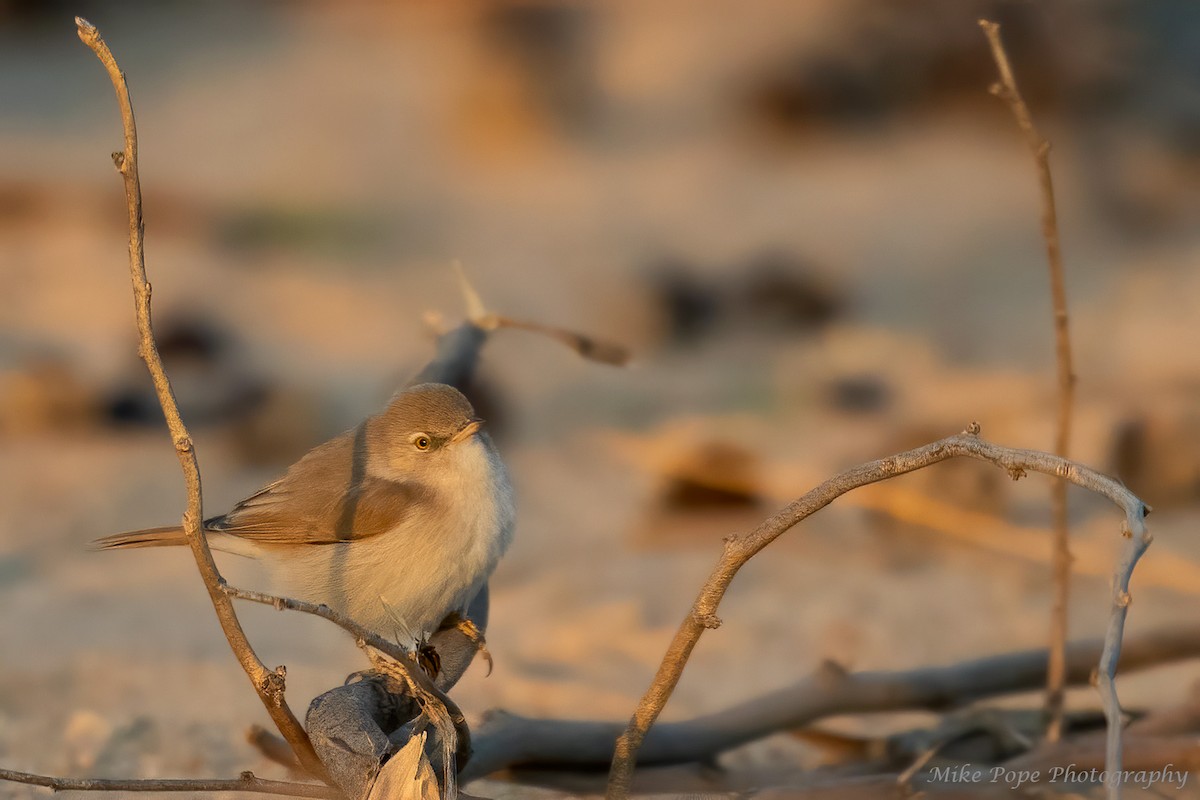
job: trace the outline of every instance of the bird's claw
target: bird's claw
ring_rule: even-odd
[[[469,619],[456,615],[451,624],[448,619],[444,629],[454,629],[460,632],[474,644],[477,650],[486,662],[488,667],[487,676],[492,673],[494,665],[493,658],[487,647],[483,632],[474,622]]]
[[[418,646],[416,653],[417,662],[420,667],[428,676],[432,681],[436,679],[441,670],[441,659],[434,646],[427,643],[423,643]]]

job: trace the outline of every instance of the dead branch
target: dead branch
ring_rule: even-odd
[[[306,719],[306,729],[323,763],[328,767],[334,781],[349,797],[365,797],[382,761],[395,752],[386,739],[395,730],[421,712],[431,702],[441,705],[453,728],[438,731],[438,742],[454,744],[456,769],[460,769],[471,759],[471,734],[460,708],[445,694],[457,682],[477,654],[478,646],[458,628],[450,627],[435,632],[428,643],[438,651],[442,667],[432,683],[419,668],[407,672],[417,686],[371,671],[350,676],[354,682],[332,689],[312,701]],[[404,649],[323,606],[226,586],[224,591],[237,598],[321,616],[351,633],[361,647],[372,647],[396,660],[412,658]],[[489,607],[489,594],[486,585],[471,603],[466,616],[480,630],[486,630]],[[262,730],[256,733],[256,745],[266,753],[274,752],[282,742]],[[369,679],[375,680],[381,693],[373,705],[363,704],[361,692],[371,687],[360,685]]]
[[[1000,25],[986,20],[978,20],[989,43],[1001,80],[991,86],[991,92],[1008,104],[1032,152],[1039,182],[1042,212],[1041,225],[1046,248],[1054,314],[1058,395],[1055,453],[1067,458],[1070,439],[1075,378],[1073,372],[1064,276],[1052,177],[1049,165],[1050,144],[1038,132],[1017,86],[1000,34]],[[1063,651],[1067,637],[1071,555],[1069,545],[1066,482],[1056,480],[1052,485],[1052,514],[1055,533],[1054,566],[1054,601],[1050,628],[1051,665],[1048,677],[1046,705],[1048,717],[1047,738],[1054,742],[1061,736],[1064,693],[1063,680]]]
[[[42,786],[56,791],[181,792],[240,792],[310,798],[324,798],[335,800],[344,796],[334,788],[316,784],[275,781],[258,778],[251,772],[243,772],[238,779],[116,779],[64,778],[40,775],[4,769],[0,769],[0,780]]]
[[[444,741],[455,750],[459,769],[470,758],[471,740],[465,717],[457,705],[418,667],[411,653],[399,645],[384,638],[324,605],[237,588],[227,585],[222,578],[221,589],[227,596],[272,606],[280,610],[286,609],[314,615],[332,622],[352,634],[361,648],[372,648],[389,657],[392,663],[399,665],[399,682],[436,725],[444,718],[452,727],[439,726]]]
[[[241,626],[231,601],[221,589],[221,577],[202,530],[201,476],[193,442],[180,415],[171,385],[158,352],[151,324],[151,289],[145,269],[142,200],[138,170],[136,125],[126,80],[109,48],[96,27],[80,17],[75,17],[79,38],[100,58],[113,84],[122,116],[124,135],[124,152],[114,154],[113,160],[124,180],[129,219],[130,268],[140,341],[139,353],[149,369],[184,475],[188,500],[182,524],[200,573],[225,636],[272,719],[295,753],[301,765],[312,775],[323,780],[327,775],[304,730],[285,701],[285,668],[269,670],[253,650]]]
[[[629,349],[621,345],[571,330],[527,320],[517,319],[488,310],[481,297],[469,280],[460,262],[454,262],[453,266],[464,299],[469,323],[483,331],[491,331],[503,328],[523,330],[540,334],[559,342],[585,359],[614,366],[627,366],[633,357]]]
[[[290,774],[303,771],[286,741],[261,726],[254,724],[246,731],[246,741],[260,753],[263,757],[288,769]],[[310,733],[310,741],[312,737]]]
[[[794,730],[832,716],[921,709],[943,711],[962,707],[986,698],[1033,690],[1045,683],[1048,650],[1040,648],[970,660],[951,665],[902,671],[846,672],[828,663],[796,684],[724,710],[690,720],[658,724],[648,731],[637,758],[640,765],[659,766],[708,760],[720,753],[783,730]],[[598,769],[611,763],[615,739],[626,726],[619,722],[533,719],[499,711],[492,713],[475,732],[473,759],[460,777],[466,782],[508,767],[572,767]],[[1120,667],[1126,673],[1200,656],[1200,624],[1159,630],[1133,638],[1123,650]],[[1087,685],[1104,647],[1103,638],[1071,643],[1067,650],[1067,681],[1072,685]],[[1162,734],[1162,729],[1144,732]]]
[[[488,337],[488,332],[472,322],[468,321],[437,336],[435,355],[413,380],[413,384],[425,382],[445,383],[465,391],[468,386],[482,347]]]
[[[586,359],[615,366],[626,366],[630,362],[631,354],[628,349],[620,345],[569,330],[526,320],[521,320],[497,314],[493,314],[484,318],[484,324],[500,328],[519,329],[541,334],[559,342]]]
[[[1116,596],[1100,664],[1101,690],[1112,735],[1119,741],[1119,714],[1113,682],[1128,602],[1128,581],[1134,566],[1150,542],[1144,524],[1146,505],[1117,481],[1064,458],[1036,451],[1007,448],[978,439],[979,426],[973,422],[966,432],[912,450],[845,470],[807,493],[745,535],[727,536],[722,554],[670,644],[651,685],[639,703],[624,733],[617,740],[606,793],[609,800],[626,798],[639,746],[674,690],[691,653],[704,630],[721,625],[716,610],[735,574],[748,560],[790,528],[854,488],[895,477],[955,457],[969,457],[989,462],[1007,471],[1016,480],[1031,470],[1059,477],[1109,498],[1126,512],[1123,534],[1130,539],[1114,580]]]

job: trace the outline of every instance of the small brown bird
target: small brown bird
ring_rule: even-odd
[[[515,515],[513,492],[503,463],[468,400],[451,385],[425,383],[400,391],[383,412],[308,452],[280,478],[242,501],[226,514],[206,520],[204,530],[213,549],[256,558],[268,565],[278,594],[324,604],[382,635],[392,635],[404,645],[424,641],[453,612],[463,615],[512,541]],[[92,543],[100,549],[187,545],[181,527],[161,527],[108,536]]]

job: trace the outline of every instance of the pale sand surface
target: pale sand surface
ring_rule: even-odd
[[[497,310],[610,336],[638,352],[637,369],[615,372],[517,332],[489,344],[484,367],[510,415],[503,447],[521,500],[517,540],[493,579],[489,643],[497,669],[474,666],[453,693],[472,720],[496,706],[532,716],[627,718],[729,531],[749,528],[771,508],[692,526],[651,512],[659,481],[644,468],[686,417],[686,438],[725,437],[796,473],[795,496],[835,470],[982,422],[985,435],[1003,444],[1046,448],[1052,441],[1054,389],[1049,311],[1031,164],[1003,118],[949,110],[869,136],[816,135],[784,160],[746,151],[719,115],[718,88],[764,48],[814,39],[836,14],[817,3],[774,27],[771,3],[743,16],[718,11],[672,27],[670,6],[606,11],[594,67],[611,104],[599,143],[569,141],[471,100],[495,89],[465,21],[453,13],[333,11],[316,4],[297,14],[167,11],[96,18],[133,83],[143,142],[149,266],[160,317],[192,307],[237,334],[240,369],[316,398],[307,445],[347,427],[377,406],[431,351],[421,312],[461,313],[447,264],[459,257]],[[157,431],[88,427],[6,432],[0,440],[0,765],[46,773],[138,777],[283,775],[241,740],[245,727],[268,720],[225,645],[187,552],[88,553],[85,542],[99,535],[178,519],[183,487],[167,438]],[[954,544],[913,528],[889,529],[854,507],[836,505],[787,535],[740,574],[721,609],[725,625],[702,640],[663,718],[705,714],[795,681],[829,657],[855,669],[907,668],[1041,645],[1050,601],[1047,565]],[[0,76],[11,103],[0,115],[0,182],[44,198],[38,212],[0,227],[0,371],[15,372],[46,352],[62,355],[88,386],[113,386],[137,372],[118,185],[105,154],[119,142],[109,86],[66,20],[57,30],[0,50]],[[1123,237],[1099,213],[1070,133],[1053,125],[1079,382],[1074,455],[1108,470],[1115,425],[1135,412],[1176,424],[1195,404],[1199,240],[1194,229],[1147,241]],[[642,276],[653,259],[675,253],[718,277],[763,248],[795,249],[849,288],[849,315],[817,337],[777,331],[720,330],[691,349],[669,350]],[[320,621],[246,607],[242,618],[264,661],[285,664],[294,709],[365,664],[348,637]],[[246,253],[214,242],[213,219],[244,208],[305,209],[367,221],[362,250],[280,245]],[[217,513],[270,478],[278,467],[246,465],[223,426],[196,429],[209,513]],[[867,417],[832,411],[816,388],[833,375],[881,374],[893,391],[889,409]],[[1188,663],[1122,679],[1119,690],[1129,708],[1177,703],[1198,672]],[[1200,561],[1196,503],[1169,503],[1152,517],[1153,549]],[[1197,614],[1200,594],[1137,585],[1130,634]],[[730,753],[722,762],[738,771],[810,763],[815,755],[782,736]],[[1098,636],[1107,621],[1107,580],[1082,576],[1073,586],[1072,633]],[[1048,519],[1048,482],[1037,478],[997,488],[1008,519],[1043,527]],[[1118,513],[1076,492],[1071,501],[1080,534],[1117,541]],[[846,731],[875,735],[932,718],[910,715],[837,722]],[[231,582],[256,585],[252,564],[224,560]],[[641,459],[612,444],[617,434],[639,436]],[[912,477],[909,485],[936,496],[941,478]],[[1071,707],[1097,707],[1093,690],[1072,692]],[[705,48],[715,29],[731,37],[718,55]],[[0,783],[0,798],[41,795]]]

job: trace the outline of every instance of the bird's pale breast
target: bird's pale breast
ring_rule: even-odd
[[[380,634],[407,644],[432,633],[450,612],[462,612],[485,583],[511,541],[514,522],[513,496],[505,469],[485,432],[453,447],[448,469],[438,471],[437,485],[430,486],[429,498],[390,531],[368,538],[320,545],[300,545],[258,554],[272,569],[278,592],[329,605]]]

